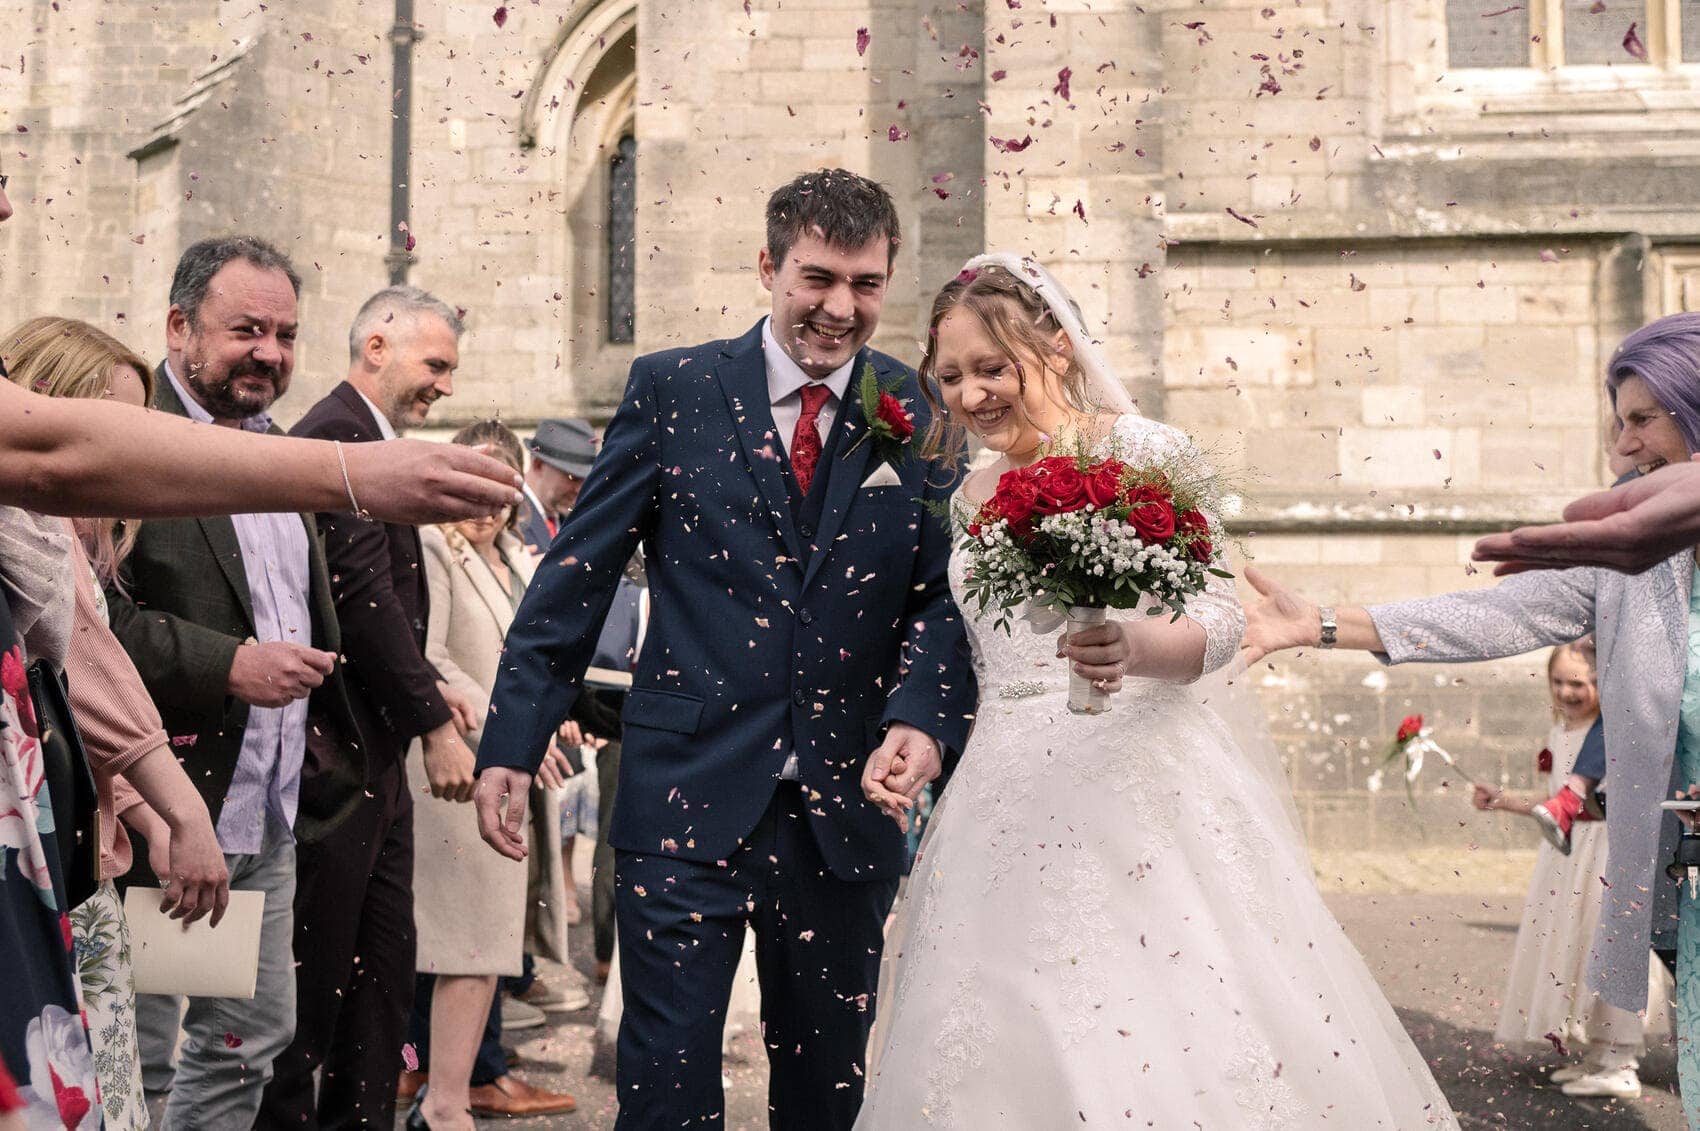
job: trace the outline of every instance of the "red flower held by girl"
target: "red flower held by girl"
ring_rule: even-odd
[[[1402,743],[1418,737],[1423,727],[1423,715],[1408,715],[1402,720],[1396,734],[1396,741]]]

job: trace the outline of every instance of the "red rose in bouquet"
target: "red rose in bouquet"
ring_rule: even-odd
[[[1402,720],[1396,733],[1396,742],[1402,743],[1417,737],[1423,728],[1423,715],[1408,715]]]
[[[1200,511],[1195,509],[1182,512],[1176,516],[1176,528],[1179,533],[1189,538],[1188,550],[1195,561],[1206,562],[1210,561],[1214,553],[1213,543],[1210,538],[1208,521]]]
[[[1030,469],[1014,469],[1004,473],[1000,478],[993,496],[987,503],[983,513],[985,518],[992,521],[1001,518],[1007,521],[1015,533],[1024,533],[1035,510],[1039,497],[1039,485]]]
[[[1127,466],[1116,460],[1104,460],[1090,468],[1086,474],[1084,486],[1087,501],[1100,510],[1121,502],[1122,480]]]
[[[1060,457],[1050,457],[1035,466],[1035,479],[1038,490],[1038,500],[1034,509],[1041,515],[1060,514],[1081,509],[1087,503],[1086,480],[1073,460]]]
[[[1130,511],[1127,520],[1147,542],[1162,542],[1173,536],[1176,530],[1176,517],[1168,492],[1149,485],[1141,485],[1133,488],[1129,494]]]
[[[905,410],[902,404],[890,392],[882,392],[878,399],[876,412],[878,419],[884,422],[890,430],[894,438],[900,442],[907,442],[913,437],[915,429],[912,414]]]

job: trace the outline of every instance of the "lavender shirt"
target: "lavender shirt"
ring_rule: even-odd
[[[298,809],[300,778],[305,748],[308,702],[304,697],[282,708],[250,707],[238,761],[220,813],[216,831],[222,850],[228,854],[259,854],[269,818],[291,829]],[[257,641],[287,641],[312,646],[308,533],[300,515],[293,513],[231,515],[249,588]],[[190,419],[211,424],[214,419],[187,391],[167,363],[165,370]],[[241,428],[262,434],[272,427],[270,416],[262,414],[243,419]]]

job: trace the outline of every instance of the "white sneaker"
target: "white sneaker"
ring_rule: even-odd
[[[501,1013],[502,1026],[505,1031],[530,1029],[547,1025],[547,1018],[543,1010],[504,993],[502,996]]]
[[[1549,1074],[1549,1081],[1554,1084],[1565,1084],[1581,1078],[1589,1074],[1589,1069],[1583,1064],[1569,1064],[1554,1070]]]
[[[1625,1099],[1637,1098],[1641,1093],[1641,1085],[1636,1070],[1626,1068],[1617,1070],[1589,1073],[1563,1085],[1561,1090],[1564,1095],[1577,1097],[1607,1097]]]

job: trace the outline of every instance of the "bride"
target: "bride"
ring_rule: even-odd
[[[1068,675],[1050,627],[1018,623],[1007,637],[964,602],[981,698],[976,728],[927,833],[887,948],[866,1098],[856,1128],[1063,1129],[1102,1127],[1245,1129],[1457,1127],[1444,1097],[1360,958],[1320,899],[1265,727],[1230,723],[1238,691],[1216,672],[1234,658],[1245,622],[1230,581],[1216,579],[1181,618],[1131,616],[1122,624],[1132,650],[1125,686],[1107,715],[1073,715],[1066,710]],[[965,480],[953,505],[974,508],[990,494],[1000,472],[1035,461],[1050,438],[1075,434],[1131,462],[1152,462],[1188,443],[1178,431],[1140,416],[1088,337],[1072,300],[1040,265],[1008,254],[978,257],[936,297],[921,382],[959,447],[965,427],[1002,459]],[[863,790],[901,822],[906,802],[869,774]],[[963,601],[963,553],[951,560],[952,591]]]

